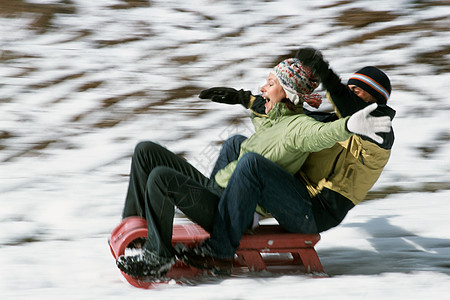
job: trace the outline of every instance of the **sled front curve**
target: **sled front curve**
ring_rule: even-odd
[[[112,232],[109,243],[112,254],[115,260],[121,255],[125,254],[125,250],[132,241],[139,238],[147,238],[148,232],[146,220],[144,218],[132,216],[124,219]],[[174,225],[173,230],[172,244],[182,243],[188,246],[193,246],[201,242],[207,238],[209,234],[196,224],[190,224],[188,225]],[[199,270],[188,265],[181,261],[177,260],[165,277],[176,279],[194,277],[204,272],[203,270]],[[121,271],[120,271],[126,280],[135,287],[147,289],[152,288],[159,284],[168,282],[158,282],[142,280],[132,277]]]

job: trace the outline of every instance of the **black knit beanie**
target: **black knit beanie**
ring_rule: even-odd
[[[390,81],[388,77],[384,72],[377,68],[372,66],[368,66],[359,70],[350,77],[347,84],[350,85],[356,85],[376,98],[378,104],[385,104],[389,98],[391,91],[391,86]]]

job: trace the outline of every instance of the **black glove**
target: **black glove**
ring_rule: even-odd
[[[242,104],[245,108],[249,108],[251,93],[250,91],[245,91],[242,89],[238,91],[238,90],[232,88],[222,87],[215,87],[201,91],[199,97],[202,99],[210,99],[214,102],[230,104]]]
[[[311,47],[301,48],[297,51],[296,57],[306,66],[311,68],[316,76],[318,76],[324,87],[328,90],[333,89],[336,85],[341,83],[340,79],[338,75],[334,73],[334,71],[329,68],[329,63],[324,60],[322,53],[318,50]]]
[[[297,51],[296,58],[298,58],[303,64],[304,65],[309,67],[316,71],[319,67],[323,67],[324,64],[327,68],[329,64],[325,61],[324,61],[322,53],[318,50],[314,48],[310,47],[305,47],[307,48],[301,48]]]

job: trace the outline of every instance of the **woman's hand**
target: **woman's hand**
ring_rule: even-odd
[[[238,90],[232,88],[222,87],[215,87],[201,91],[199,98],[204,99],[210,99],[214,102],[230,104],[242,104],[245,108],[249,108],[250,98],[252,95],[250,91],[245,91],[242,89],[238,91]]]

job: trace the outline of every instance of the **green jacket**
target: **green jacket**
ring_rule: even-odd
[[[301,109],[294,112],[287,109],[283,103],[277,103],[265,118],[254,118],[256,133],[242,143],[239,159],[232,162],[216,174],[215,179],[218,185],[225,188],[240,158],[245,154],[249,152],[257,153],[276,163],[290,173],[294,174],[299,171],[308,156],[310,152],[316,152],[333,146],[338,142],[347,140],[353,135],[346,128],[346,124],[348,117],[340,119],[334,122],[324,123],[317,121],[301,112]]]

